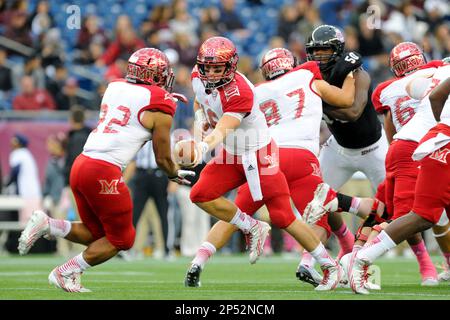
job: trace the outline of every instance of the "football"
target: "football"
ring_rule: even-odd
[[[176,143],[174,147],[173,152],[174,161],[179,165],[186,168],[192,167],[195,165],[198,151],[196,149],[196,142],[193,140],[181,140]]]

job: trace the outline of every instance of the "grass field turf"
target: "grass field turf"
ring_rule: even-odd
[[[0,258],[0,299],[5,300],[39,299],[50,300],[108,300],[112,299],[129,300],[239,300],[243,299],[256,300],[279,300],[378,299],[390,299],[450,300],[450,283],[443,283],[436,287],[421,287],[417,263],[412,259],[399,258],[391,259],[381,259],[376,263],[381,269],[382,291],[374,291],[368,296],[355,295],[348,289],[340,289],[330,292],[315,292],[312,287],[295,279],[296,259],[289,259],[278,256],[264,257],[255,265],[249,265],[247,256],[215,256],[207,266],[201,277],[202,288],[185,288],[183,284],[185,273],[191,259],[179,258],[172,262],[149,259],[135,262],[126,262],[117,258],[89,270],[82,276],[82,283],[94,292],[79,294],[70,294],[49,285],[47,279],[49,272],[56,266],[64,262],[64,259],[47,255],[33,254],[23,257],[14,255]],[[443,261],[440,257],[433,257],[435,262]]]

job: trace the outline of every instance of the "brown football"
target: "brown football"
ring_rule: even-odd
[[[179,165],[183,167],[190,167],[195,163],[196,157],[196,142],[193,140],[181,140],[175,144],[173,151],[174,161]]]

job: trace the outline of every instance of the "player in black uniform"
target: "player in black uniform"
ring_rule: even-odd
[[[343,82],[348,73],[353,71],[356,89],[353,107],[346,109],[340,109],[323,102],[324,119],[332,135],[322,147],[319,158],[323,179],[328,184],[336,191],[351,178],[355,172],[360,171],[364,173],[370,181],[374,192],[385,177],[385,157],[388,147],[387,140],[385,134],[371,101],[370,75],[362,68],[362,58],[357,52],[344,52],[345,41],[342,32],[336,27],[328,25],[321,25],[312,32],[306,44],[306,48],[308,60],[318,61],[322,76],[326,81],[335,86],[342,87]],[[338,214],[331,213],[328,220],[333,231],[338,238],[342,248],[339,254],[338,259],[344,254],[351,251],[354,238]],[[311,283],[311,278],[309,274],[310,266],[304,266],[301,261],[296,276],[301,280]]]

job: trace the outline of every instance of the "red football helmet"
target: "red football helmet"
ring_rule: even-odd
[[[163,87],[170,92],[172,88],[174,77],[172,68],[170,67],[170,63],[166,55],[160,50],[153,48],[142,48],[132,54],[128,61],[128,65],[126,78],[129,82],[148,84]]]
[[[236,48],[232,41],[224,37],[212,37],[208,39],[200,46],[197,57],[197,64],[200,78],[204,84],[206,89],[212,89],[220,87],[232,81],[236,72],[238,60],[239,59]],[[225,66],[225,69],[223,73],[219,75],[210,75],[206,73],[205,68],[206,65],[213,66]]]
[[[268,51],[263,57],[261,61],[260,67],[263,77],[267,80],[271,80],[293,69],[297,64],[297,60],[290,51],[284,48],[275,48]]]
[[[390,56],[390,67],[392,71],[396,77],[402,77],[407,73],[414,70],[423,65],[426,64],[426,60],[424,56],[422,51],[417,44],[410,42],[402,42],[394,47],[391,51]]]

